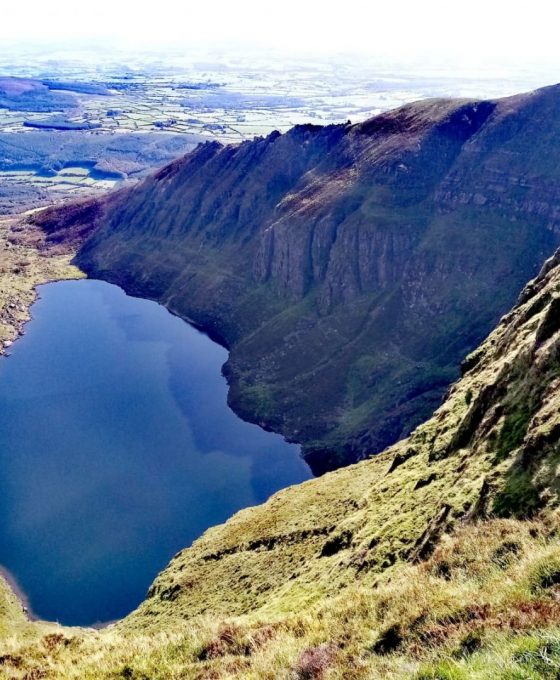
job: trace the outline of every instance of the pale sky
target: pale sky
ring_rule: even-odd
[[[560,11],[556,2],[539,0],[527,2],[491,0],[373,0],[366,1],[333,0],[199,0],[195,3],[184,0],[0,0],[0,46],[8,42],[49,40],[55,43],[67,40],[108,39],[125,48],[138,48],[176,43],[183,46],[196,45],[219,48],[223,43],[326,53],[346,51],[410,58],[432,55],[438,58],[455,57],[476,60],[518,60],[522,62],[543,61],[560,64]]]

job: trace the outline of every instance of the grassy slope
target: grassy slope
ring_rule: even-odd
[[[441,408],[408,439],[375,458],[278,493],[265,505],[242,511],[225,524],[210,530],[190,548],[178,554],[155,582],[146,601],[127,619],[100,632],[59,628],[55,634],[43,624],[24,623],[9,595],[5,606],[0,668],[6,677],[147,678],[557,678],[560,665],[560,637],[556,627],[560,614],[560,537],[557,511],[560,416],[560,258],[547,263],[541,276],[526,288],[517,306],[464,365],[465,376],[453,386]]]

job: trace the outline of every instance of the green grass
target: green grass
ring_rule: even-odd
[[[292,602],[291,611],[274,615],[264,609],[236,617],[205,614],[184,621],[163,613],[141,621],[138,617],[101,631],[56,628],[38,624],[20,624],[1,640],[2,669],[8,678],[41,672],[45,678],[139,678],[158,680],[170,678],[225,678],[256,679],[297,678],[355,680],[381,678],[556,678],[560,659],[558,584],[546,581],[543,589],[542,568],[551,561],[559,565],[560,545],[555,517],[544,521],[530,522],[499,520],[472,525],[444,537],[432,556],[421,565],[403,564],[377,576],[374,587],[356,584],[310,604]],[[493,558],[504,544],[514,542],[518,545],[515,559],[499,563]]]
[[[539,509],[543,505],[538,491],[528,471],[521,469],[514,469],[509,476],[505,485],[498,493],[494,499],[493,508],[493,513],[499,517],[516,517],[521,518],[533,516]]]
[[[527,430],[532,414],[530,409],[527,405],[523,405],[515,411],[507,415],[500,433],[497,444],[497,456],[499,460],[503,460],[513,451],[521,445],[526,434]]]

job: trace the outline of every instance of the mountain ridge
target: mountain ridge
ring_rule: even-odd
[[[554,130],[543,127],[542,120],[560,120],[560,87],[553,87],[497,101],[429,100],[408,105],[355,125],[303,125],[235,146],[206,143],[135,187],[77,208],[55,208],[35,215],[34,222],[63,241],[74,231],[85,241],[76,261],[86,273],[117,283],[130,292],[156,299],[200,327],[231,350],[224,370],[230,386],[229,403],[240,416],[303,444],[304,456],[317,474],[381,450],[408,433],[434,410],[457,373],[458,362],[479,343],[560,241],[556,164],[550,160],[560,149]]]
[[[397,290],[366,302],[379,318],[399,319],[390,299],[400,295],[411,320],[390,336],[412,355],[431,356],[423,341],[399,337],[404,328],[412,331],[422,317],[433,324],[445,314],[444,337],[451,343],[457,331],[448,313],[480,310],[488,298],[477,300],[486,285],[495,299],[503,285],[516,301],[482,343],[462,360],[460,374],[430,418],[405,438],[379,454],[275,494],[266,504],[243,510],[178,553],[156,579],[140,607],[123,620],[98,631],[28,621],[12,591],[0,580],[0,675],[12,678],[122,678],[152,680],[176,677],[209,680],[221,678],[311,680],[410,678],[417,680],[554,679],[560,665],[560,478],[560,248],[551,256],[517,296],[513,284],[554,241],[556,226],[554,113],[560,105],[557,89],[497,102],[468,141],[460,141],[454,127],[419,148],[429,158],[418,161],[418,130],[430,130],[436,106],[446,127],[451,109],[462,127],[471,125],[463,117],[473,103],[414,106],[380,124],[412,131],[399,148],[413,146],[407,167],[424,167],[437,147],[435,175],[444,177],[428,195],[438,208],[413,255],[412,272]],[[190,172],[193,193],[203,167],[210,177],[227,159],[232,190],[236,188],[234,148],[214,167],[220,149],[206,147],[146,183],[140,192],[119,192],[103,202],[87,202],[37,213],[30,224],[2,224],[15,266],[25,253],[32,267],[26,293],[54,267],[67,277],[80,275],[68,265],[72,252],[81,249],[78,259],[109,278],[122,274],[125,285],[157,297],[172,309],[190,290],[201,309],[209,300],[199,281],[217,280],[218,294],[229,291],[228,304],[249,305],[243,268],[233,274],[227,263],[238,247],[244,254],[252,234],[222,216],[209,226],[202,217],[186,251],[178,248],[194,223],[177,217],[192,206],[165,200],[176,191],[185,199],[185,176],[175,185],[175,175]],[[360,302],[351,285],[331,310],[311,305],[302,278],[284,278],[285,268],[277,273],[286,291],[277,297],[257,290],[267,308],[256,309],[249,321],[272,309],[288,319],[292,334],[303,333]],[[270,185],[287,200],[276,216],[303,214],[281,228],[301,230],[304,218],[322,226],[333,203],[313,199],[323,190],[318,169],[296,193],[274,183]],[[417,186],[407,180],[402,192],[382,192],[386,215],[374,200],[376,230],[396,206],[410,219],[421,210],[413,192],[425,192],[430,183],[420,171]],[[277,143],[294,144],[294,138],[274,137],[266,143],[244,147],[237,170],[239,179]],[[248,319],[232,315],[226,330],[233,337],[232,352],[251,340],[266,354],[259,325],[247,336],[243,332]],[[368,151],[357,141],[361,152],[382,154],[373,171],[399,185],[402,168],[374,142]],[[223,209],[253,211],[253,200],[272,179],[257,170],[264,183]],[[337,242],[347,250],[347,240],[364,226],[349,220],[346,233],[336,212]],[[219,194],[204,194],[194,209],[215,215]],[[223,245],[224,227],[233,244],[216,254],[199,246],[214,237]],[[344,205],[357,180],[349,181],[335,152]],[[309,129],[294,132],[298,148],[314,133],[327,137],[334,131]],[[331,151],[358,128],[337,128]],[[460,148],[449,172],[442,168],[450,148]],[[368,176],[366,187],[387,188]],[[362,456],[377,453],[363,441]],[[153,247],[166,243],[165,260]],[[540,129],[543,115],[550,118],[550,128]],[[360,184],[356,206],[365,206]],[[3,272],[13,289],[14,271]],[[169,240],[175,228],[182,232],[180,240]],[[284,334],[268,335],[270,346]],[[228,305],[209,310],[226,314]],[[336,261],[337,277],[346,263]],[[395,143],[380,133],[383,145]],[[380,381],[362,387],[375,391]],[[452,293],[438,289],[447,281]],[[515,166],[524,159],[523,175]],[[368,273],[381,272],[370,263]],[[350,269],[361,260],[353,255]]]

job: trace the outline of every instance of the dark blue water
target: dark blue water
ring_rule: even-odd
[[[120,288],[99,281],[73,281],[43,285],[25,336],[13,345],[10,358],[0,360],[0,563],[13,575],[37,616],[70,624],[88,624],[112,620],[127,614],[141,601],[151,581],[173,555],[214,524],[224,521],[240,508],[262,502],[275,490],[311,477],[297,447],[238,419],[226,405],[226,384],[220,369],[227,357],[225,350],[156,303],[126,296]]]

